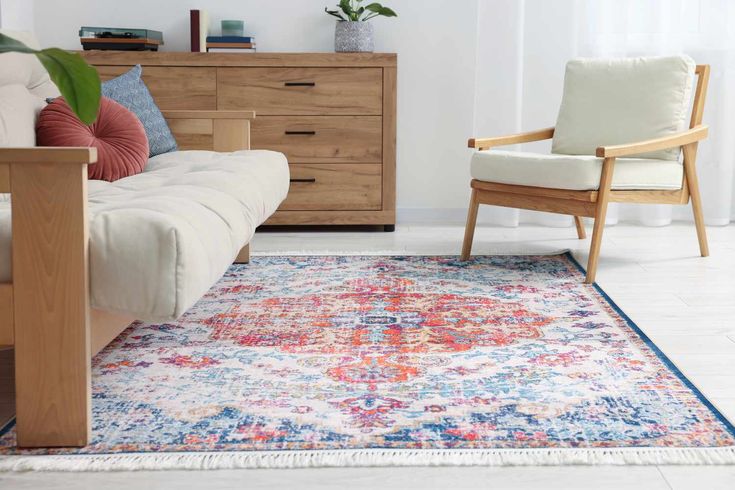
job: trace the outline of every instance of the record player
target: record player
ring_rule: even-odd
[[[91,27],[83,26],[79,32],[80,40],[84,50],[108,50],[141,51],[145,50],[152,51],[157,51],[159,46],[164,44],[162,32],[158,31],[146,29],[124,28],[100,27]]]

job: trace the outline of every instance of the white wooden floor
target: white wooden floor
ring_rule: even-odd
[[[699,258],[694,227],[688,224],[678,224],[665,228],[646,228],[621,224],[606,230],[597,282],[731,421],[735,419],[735,226],[709,229],[711,258]],[[387,468],[128,473],[70,474],[0,474],[0,489],[16,489],[188,489],[272,488],[385,489],[507,489],[535,488],[586,489],[735,489],[735,466],[717,467],[517,467],[495,468]],[[355,231],[317,232],[271,231],[257,234],[252,246],[253,253],[294,252],[318,253],[331,252],[386,252],[416,254],[458,254],[463,231],[461,225],[431,226],[399,225],[395,233]],[[480,254],[507,253],[549,253],[570,248],[580,262],[585,263],[589,240],[577,241],[573,228],[559,229],[525,226],[517,229],[479,227],[476,234],[474,252]]]

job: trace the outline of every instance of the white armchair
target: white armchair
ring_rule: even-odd
[[[563,98],[556,127],[517,135],[469,140],[469,147],[476,149],[471,165],[471,198],[461,259],[469,260],[479,204],[485,204],[574,215],[579,239],[587,237],[581,217],[593,217],[595,221],[587,269],[586,283],[594,283],[608,202],[686,204],[691,200],[702,257],[709,255],[695,164],[698,142],[706,138],[708,131],[702,120],[709,75],[709,65],[696,65],[688,56],[674,56],[608,60],[577,59],[567,63]],[[495,147],[552,139],[552,154],[493,150]],[[692,91],[694,96],[690,119],[687,123]],[[695,74],[697,78],[696,88],[692,90]]]

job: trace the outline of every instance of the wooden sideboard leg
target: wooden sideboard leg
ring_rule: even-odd
[[[242,248],[237,257],[235,261],[236,264],[248,264],[250,261],[250,245],[248,244]]]
[[[88,262],[87,166],[78,162],[55,161],[12,163],[10,173],[12,188],[12,250],[17,434],[19,447],[47,447],[86,446],[90,437],[91,393]]]

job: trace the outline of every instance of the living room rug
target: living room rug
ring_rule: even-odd
[[[250,468],[381,465],[711,464],[735,463],[735,429],[598,286],[584,285],[582,272],[570,254],[551,256],[486,256],[467,262],[444,256],[319,256],[255,257],[250,265],[234,266],[202,300],[176,323],[135,323],[93,360],[93,441],[83,449],[17,450],[12,424],[0,437],[0,470],[109,470]]]

